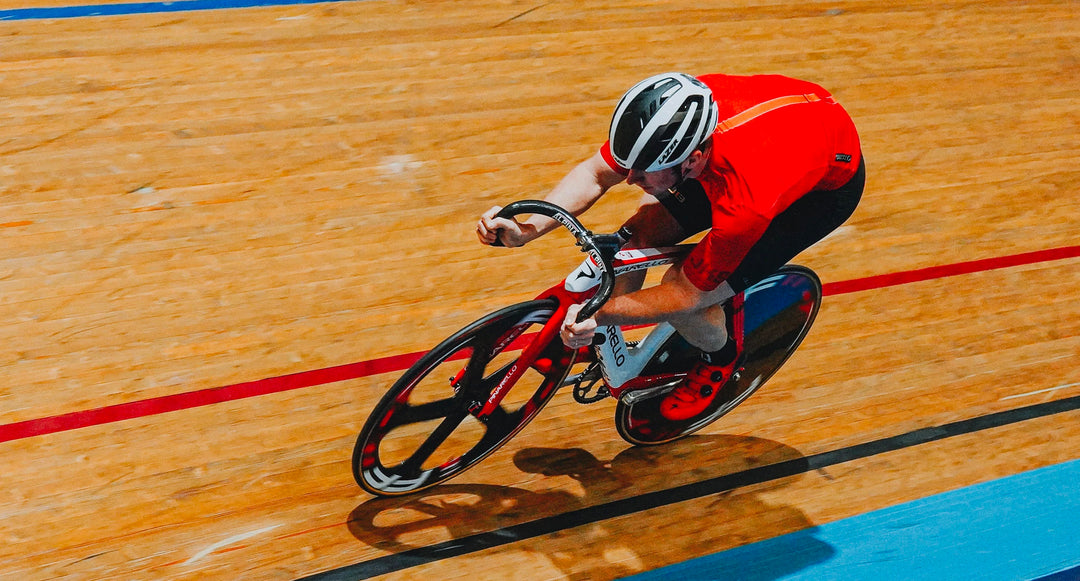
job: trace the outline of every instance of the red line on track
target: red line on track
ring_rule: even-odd
[[[1080,257],[1080,246],[1065,247],[1006,256],[912,270],[832,283],[823,284],[824,295],[835,295],[881,288],[979,272],[1025,265]]]
[[[423,352],[392,356],[322,369],[308,371],[220,387],[175,394],[48,417],[0,425],[0,442],[4,442],[187,409],[369,376],[406,369],[423,356]],[[825,284],[823,288],[824,295],[838,295],[991,270],[1080,257],[1080,245],[886,274]]]

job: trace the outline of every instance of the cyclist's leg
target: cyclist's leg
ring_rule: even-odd
[[[659,402],[659,412],[664,418],[674,421],[684,421],[699,416],[709,408],[723,387],[729,383],[742,361],[743,342],[742,315],[742,295],[736,295],[725,281],[704,297],[711,306],[701,311],[673,318],[669,321],[686,341],[700,350],[699,359],[692,363],[684,380],[679,384]],[[665,280],[684,275],[680,269],[673,268],[666,273]]]
[[[669,321],[684,338],[694,346],[707,352],[715,351],[725,346],[728,340],[727,326],[728,320],[723,306],[736,294],[725,280],[715,289],[706,293],[705,302],[712,305],[700,311],[696,311],[683,315],[672,317]],[[674,277],[683,276],[680,269],[673,267],[666,272],[662,282],[671,282]]]
[[[668,236],[661,240],[643,240],[637,247],[661,246],[679,243],[688,237],[708,229],[712,226],[712,205],[700,182],[691,179],[685,181],[676,188],[653,198],[646,194],[645,199],[651,199],[665,210],[667,215],[665,219],[678,225],[678,230],[667,230]],[[682,317],[677,317],[669,321],[685,339],[698,348],[707,348],[716,345],[723,346],[727,340],[725,329],[726,317],[720,305],[734,295],[724,283],[715,292],[714,307]],[[665,272],[664,282],[680,273],[677,265]],[[644,281],[644,271],[640,271],[640,280]],[[653,214],[665,214],[661,210]],[[647,220],[654,216],[642,216]],[[633,225],[627,222],[632,231]]]
[[[863,161],[854,177],[836,190],[810,192],[793,203],[790,207],[773,219],[765,232],[728,279],[729,286],[735,292],[742,292],[750,286],[770,275],[797,255],[822,239],[841,225],[852,215],[861,198],[865,182],[865,162]]]

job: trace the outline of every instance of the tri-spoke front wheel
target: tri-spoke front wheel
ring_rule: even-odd
[[[552,300],[521,303],[490,314],[448,338],[424,356],[398,379],[376,406],[364,426],[355,445],[352,464],[355,479],[364,490],[380,496],[396,496],[423,490],[452,478],[478,462],[501,446],[526,425],[556,392],[573,362],[572,352],[564,348],[557,338],[544,352],[541,358],[511,387],[494,412],[479,419],[477,415],[496,387],[517,363],[521,342],[527,342],[555,313],[558,305]]]

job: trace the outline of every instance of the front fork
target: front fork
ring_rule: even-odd
[[[519,357],[510,365],[484,402],[471,402],[469,409],[470,413],[483,423],[497,409],[506,395],[528,369],[532,368],[545,375],[558,366],[564,365],[568,367],[573,365],[577,352],[562,348],[559,332],[568,309],[569,301],[560,300],[558,308],[537,334],[524,349]],[[464,373],[463,369],[452,382],[456,386]]]

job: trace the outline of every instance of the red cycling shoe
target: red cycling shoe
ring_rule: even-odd
[[[740,292],[725,306],[728,322],[729,341],[735,340],[735,352],[734,357],[722,364],[712,363],[709,354],[703,353],[701,358],[689,372],[683,382],[664,398],[660,403],[660,413],[664,418],[674,421],[684,421],[694,417],[705,411],[732,376],[743,360],[743,296]]]

